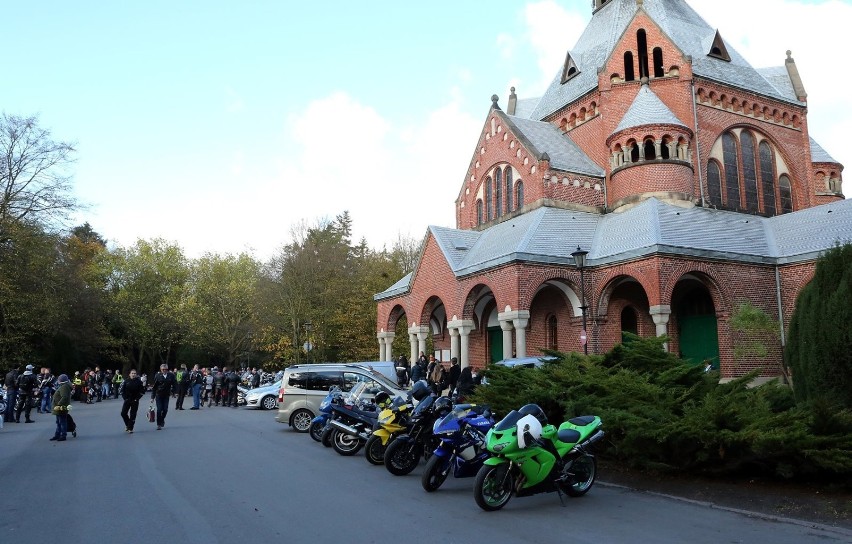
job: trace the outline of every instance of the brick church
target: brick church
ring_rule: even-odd
[[[381,360],[391,359],[393,338],[406,335],[412,358],[426,348],[429,337],[436,353],[458,357],[462,365],[480,368],[504,358],[541,355],[543,349],[604,353],[622,341],[624,332],[668,337],[666,349],[696,364],[712,363],[726,380],[759,368],[766,379],[782,373],[781,354],[798,292],[812,279],[816,258],[829,247],[852,240],[852,203],[842,196],[842,167],[809,135],[807,94],[790,51],[780,67],[754,68],[724,38],[723,30],[713,29],[683,0],[592,0],[592,19],[541,97],[526,99],[511,93],[504,107],[495,95],[455,202],[456,229],[429,226],[415,270],[375,297],[378,307],[377,335]],[[747,303],[779,323],[777,332],[759,334],[732,327],[731,319]]]

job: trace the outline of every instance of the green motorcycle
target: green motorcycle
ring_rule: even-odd
[[[570,419],[557,427],[548,423],[543,410],[535,404],[529,404],[516,411],[512,411],[486,434],[486,448],[491,454],[477,474],[474,485],[474,494],[477,505],[488,512],[498,510],[507,504],[513,494],[521,497],[546,492],[558,491],[561,501],[563,492],[572,497],[580,497],[590,490],[596,478],[596,458],[589,452],[589,447],[603,438],[602,422],[598,416],[583,416]]]

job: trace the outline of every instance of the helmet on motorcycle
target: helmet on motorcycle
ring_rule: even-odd
[[[433,410],[438,413],[449,413],[452,409],[453,403],[449,398],[445,397],[441,397],[436,399],[433,406]]]
[[[414,384],[410,392],[411,397],[418,401],[418,402],[427,397],[431,392],[430,388],[425,380],[420,380]]]
[[[377,393],[374,399],[377,406],[384,408],[390,404],[391,398],[389,394],[384,391],[380,391],[382,392]]]
[[[519,409],[518,412],[523,415],[531,415],[537,419],[541,423],[542,427],[548,424],[547,416],[541,408],[541,407],[535,404],[527,404]]]

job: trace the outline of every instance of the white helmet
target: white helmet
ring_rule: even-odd
[[[530,446],[533,441],[541,437],[542,429],[541,423],[537,418],[532,415],[526,415],[517,421],[517,436],[519,448],[523,449]]]

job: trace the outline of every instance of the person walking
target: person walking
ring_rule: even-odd
[[[193,398],[193,405],[191,410],[197,410],[200,408],[201,396],[201,392],[203,384],[203,376],[199,369],[199,365],[195,364],[189,376],[189,382]]]
[[[121,410],[121,416],[125,424],[125,432],[129,433],[133,433],[140,400],[145,394],[145,388],[135,369],[131,369],[129,373],[128,379],[124,381],[121,390],[121,394],[124,401]]]
[[[152,400],[156,402],[156,412],[157,430],[161,430],[165,424],[165,419],[168,412],[170,396],[176,393],[177,387],[177,383],[174,374],[168,371],[168,367],[165,363],[160,365],[160,372],[155,375],[152,387]]]
[[[67,417],[70,410],[71,396],[71,387],[69,379],[66,374],[61,374],[58,379],[52,400],[53,406],[52,410],[56,417],[56,428],[54,436],[49,440],[53,441],[65,441],[68,430],[68,424]]]

